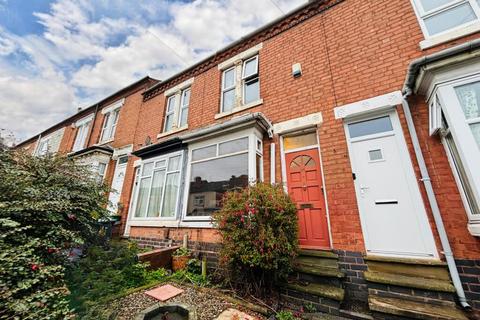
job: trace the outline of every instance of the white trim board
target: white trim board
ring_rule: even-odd
[[[175,86],[166,90],[165,89],[164,96],[170,96],[192,85],[194,81],[194,77],[192,77]]]
[[[232,66],[238,61],[247,59],[259,53],[263,46],[263,43],[260,43],[230,58],[219,64],[218,65],[218,69],[221,70],[225,69]]]
[[[122,107],[125,101],[125,98],[122,98],[122,99],[115,102],[102,109],[101,113],[104,114],[105,114],[117,109],[118,108]]]
[[[334,108],[335,119],[342,119],[372,112],[393,107],[398,105],[402,103],[403,97],[401,91],[395,91],[386,94],[374,97]]]
[[[321,112],[314,113],[301,117],[292,119],[274,124],[273,125],[273,132],[276,134],[283,134],[294,131],[299,131],[307,128],[314,127],[323,123],[323,117]]]

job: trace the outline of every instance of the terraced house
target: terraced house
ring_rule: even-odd
[[[352,310],[369,310],[377,318],[423,318],[464,319],[480,306],[480,0],[343,0],[311,1],[168,79],[159,81],[146,77],[19,145],[39,155],[49,152],[62,152],[94,166],[100,179],[104,179],[117,191],[110,194],[111,212],[120,216],[120,234],[142,244],[165,246],[180,242],[186,233],[193,249],[202,252],[214,263],[220,240],[211,222],[211,214],[222,206],[222,195],[228,190],[260,181],[282,184],[297,204],[301,253],[297,260],[295,279],[284,286],[282,293],[292,304],[303,305],[310,301],[320,310],[336,314],[352,315]]]

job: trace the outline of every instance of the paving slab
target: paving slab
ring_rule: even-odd
[[[180,294],[184,292],[184,290],[168,284],[147,291],[144,293],[154,298],[163,302]]]

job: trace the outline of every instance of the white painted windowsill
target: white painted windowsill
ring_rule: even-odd
[[[480,31],[480,21],[465,27],[454,30],[435,36],[426,39],[420,42],[420,49],[425,50],[446,42],[454,40],[471,34]]]
[[[100,143],[95,144],[95,146],[101,146],[114,141],[114,138],[113,138],[103,141],[98,142]]]
[[[260,105],[263,104],[263,99],[259,99],[259,100],[254,101],[244,105],[234,108],[230,111],[226,112],[222,112],[215,115],[214,118],[217,119],[221,118],[240,112]]]
[[[157,138],[160,138],[174,134],[188,129],[188,125],[178,128],[174,129],[173,129],[169,131],[160,133],[157,136]]]
[[[478,222],[469,222],[467,226],[469,231],[471,235],[475,236],[480,237],[480,221]]]

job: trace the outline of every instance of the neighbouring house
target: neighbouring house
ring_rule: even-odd
[[[327,0],[309,2],[168,79],[157,81],[147,77],[17,146],[39,155],[49,152],[61,152],[93,165],[116,192],[112,192],[110,211],[121,216],[119,233],[144,245],[163,246],[181,242],[186,233],[193,249],[207,256],[212,266],[221,240],[211,224],[211,213],[220,207],[223,193],[259,181],[282,184],[298,205],[300,254],[296,270],[299,281],[286,284],[281,295],[293,305],[313,304],[320,310],[334,314],[351,314],[351,310],[369,310],[378,318],[419,318],[465,319],[465,310],[480,308],[480,0],[393,0],[387,1]]]

